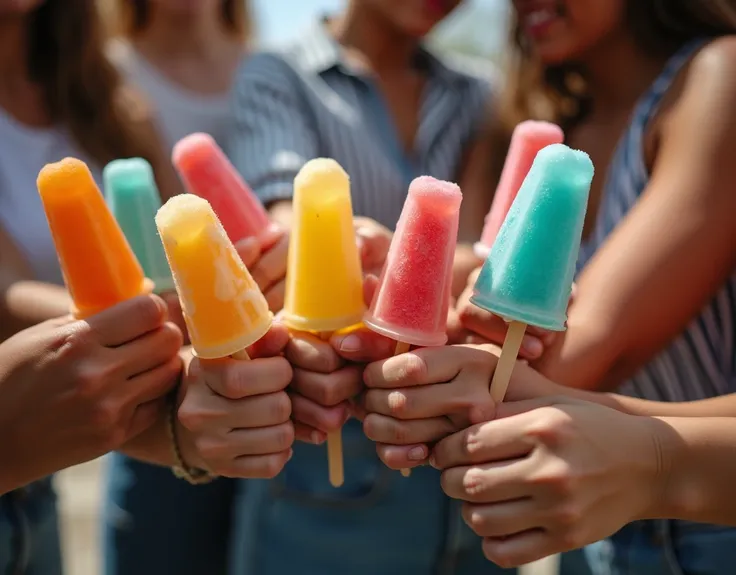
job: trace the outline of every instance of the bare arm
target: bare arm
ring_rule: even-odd
[[[733,192],[736,170],[732,155],[736,142],[736,41],[724,38],[704,49],[693,61],[683,93],[664,128],[660,149],[649,185],[636,206],[616,230],[581,275],[578,294],[569,312],[568,331],[536,366],[551,379],[576,387],[592,389],[611,389],[632,374],[686,327],[732,273],[736,264],[736,196]]]

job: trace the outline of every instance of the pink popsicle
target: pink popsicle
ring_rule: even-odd
[[[552,123],[537,121],[526,121],[517,125],[513,133],[509,149],[499,183],[496,190],[491,208],[485,219],[485,223],[480,242],[476,243],[475,250],[477,256],[483,258],[487,256],[514,200],[539,151],[549,145],[562,143],[564,139],[564,133],[560,127]]]
[[[371,329],[399,342],[419,346],[442,346],[447,340],[446,325],[451,289],[452,267],[456,245],[462,194],[458,185],[423,176],[412,182],[398,223],[372,304],[363,321]]]
[[[245,238],[260,235],[270,224],[267,212],[255,195],[243,180],[212,137],[203,133],[196,133],[185,137],[173,147],[172,160],[186,186],[190,192],[207,200],[220,220],[230,240],[235,243]]]

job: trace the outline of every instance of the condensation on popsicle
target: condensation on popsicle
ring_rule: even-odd
[[[230,239],[234,244],[245,238],[259,236],[270,226],[268,215],[261,203],[233,166],[212,137],[203,133],[196,133],[185,137],[174,146],[172,153],[172,160],[189,192],[207,200],[215,211]]]
[[[283,320],[290,328],[303,331],[331,332],[359,324],[365,310],[363,297],[361,265],[354,229],[349,177],[339,164],[331,159],[320,158],[307,162],[296,177],[294,183],[293,220],[288,257],[285,300]]]
[[[104,188],[107,202],[148,278],[154,282],[156,294],[174,291],[173,280],[155,224],[155,215],[161,204],[159,192],[155,182],[153,171],[149,163],[144,158],[117,159],[107,164],[103,171]]]
[[[173,276],[192,345],[197,355],[205,359],[213,359],[235,355],[264,336],[272,325],[272,316],[265,299],[240,258],[207,200],[188,194],[183,194],[170,199],[157,213],[156,222]]]
[[[37,183],[66,284],[73,302],[72,313],[79,318],[86,318],[126,300],[151,291],[152,283],[144,277],[143,271],[123,233],[107,206],[86,164],[79,159],[65,158],[59,162],[46,165],[39,173]]]
[[[371,329],[397,341],[419,346],[439,346],[447,342],[446,325],[452,282],[452,268],[457,239],[462,194],[458,185],[423,176],[412,182],[395,232],[372,304],[363,321]]]
[[[503,169],[490,210],[486,217],[481,239],[475,246],[475,252],[478,257],[486,258],[493,244],[510,208],[522,185],[525,178],[532,166],[534,159],[539,151],[549,145],[562,143],[564,139],[564,133],[560,127],[552,123],[539,121],[526,121],[517,125],[513,133],[509,149]]]
[[[565,329],[566,311],[571,291],[587,206],[589,192],[594,172],[593,164],[586,153],[573,150],[562,144],[554,144],[540,151],[506,219],[477,280],[471,302],[478,306],[504,318],[551,330],[561,331]]]

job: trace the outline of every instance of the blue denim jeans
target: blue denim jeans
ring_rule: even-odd
[[[105,575],[161,575],[165,574],[188,575],[226,575],[235,482],[227,479],[219,479],[208,485],[193,486],[175,477],[170,469],[151,465],[137,461],[120,454],[110,454],[109,459],[106,497],[103,515],[103,562]]]
[[[585,553],[593,575],[733,575],[736,571],[736,529],[716,526],[677,521],[643,521],[628,525],[611,538],[587,547]]]
[[[50,477],[23,488],[0,497],[0,575],[61,575],[63,570],[56,503],[56,497]]]
[[[305,575],[491,575],[516,572],[501,570],[483,557],[480,539],[467,528],[460,514],[460,504],[447,498],[441,491],[438,472],[430,468],[416,469],[408,479],[385,467],[376,456],[374,443],[366,439],[358,422],[352,421],[344,427],[345,484],[336,490],[328,483],[326,449],[299,443],[294,447],[294,456],[284,471],[275,480],[238,482],[234,534],[231,552],[231,575],[284,575],[294,573]]]

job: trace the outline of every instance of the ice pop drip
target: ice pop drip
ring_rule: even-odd
[[[205,199],[210,203],[232,242],[236,243],[244,238],[258,236],[270,226],[268,215],[261,203],[235,169],[212,137],[203,133],[194,133],[180,140],[173,148],[172,160],[189,192]]]
[[[267,302],[241,260],[208,202],[194,195],[185,194],[171,198],[157,213],[156,222],[173,276],[192,344],[197,355],[209,359],[230,356],[258,341],[270,329],[272,318]]]
[[[155,214],[162,205],[150,163],[141,158],[113,160],[104,168],[103,173],[107,202],[144,270],[145,276],[154,281],[156,293],[170,292],[174,290],[173,281],[155,224]]]
[[[456,244],[462,195],[459,186],[425,176],[415,179],[412,183],[394,235],[374,299],[364,321],[369,328],[395,340],[419,346],[441,346],[447,341],[446,324],[451,288],[452,266]]]
[[[540,151],[502,227],[478,279],[471,301],[476,305],[504,318],[556,331],[565,330],[566,314],[581,238],[590,187],[594,172],[593,164],[586,153],[573,150],[561,144],[554,144]]]
[[[305,331],[332,332],[360,323],[365,309],[363,300],[361,267],[354,227],[348,175],[335,160],[321,158],[307,162],[294,180],[293,215],[294,221],[290,238],[284,311],[284,322],[293,329]]]
[[[143,271],[124,235],[107,206],[86,164],[78,159],[67,158],[55,163],[46,165],[38,175],[37,184],[66,284],[73,302],[72,312],[79,318],[91,316],[119,303],[151,290],[153,284],[145,279]]]
[[[564,133],[560,127],[552,123],[537,121],[526,121],[517,125],[513,133],[507,156],[489,213],[487,214],[480,242],[475,245],[475,253],[482,258],[486,258],[493,244],[511,206],[532,166],[534,159],[539,151],[549,145],[562,143],[564,139]]]

